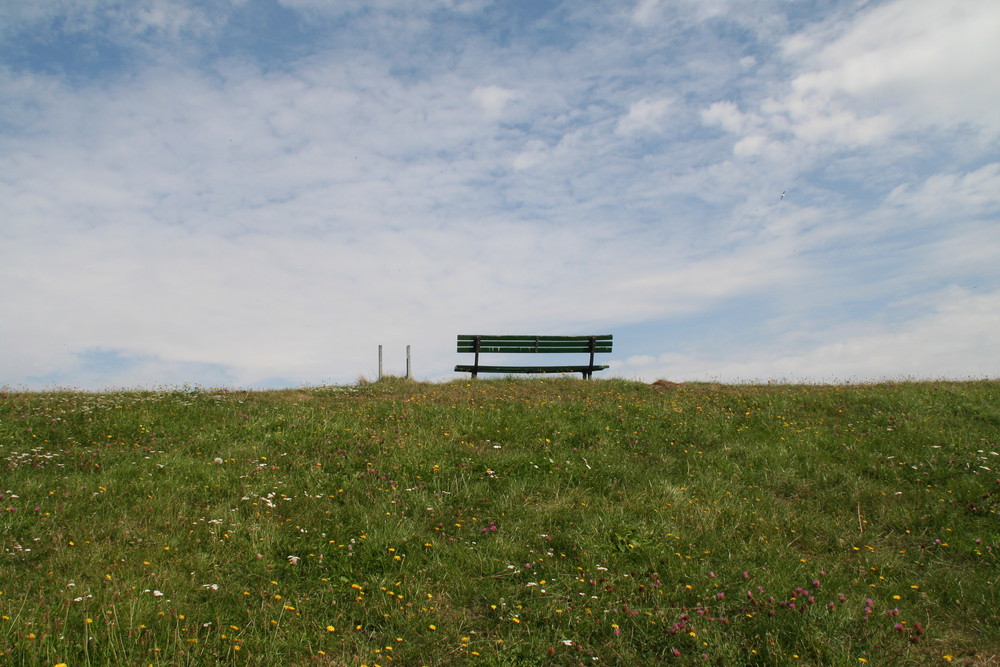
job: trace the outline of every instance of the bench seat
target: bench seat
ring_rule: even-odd
[[[511,373],[587,373],[595,371],[608,369],[609,365],[601,365],[553,366],[527,366],[455,365],[455,372]]]

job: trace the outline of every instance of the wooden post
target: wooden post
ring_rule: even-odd
[[[406,345],[406,377],[408,380],[412,380],[411,352],[411,345]]]
[[[378,347],[378,379],[381,380],[383,376],[383,346],[380,344]]]

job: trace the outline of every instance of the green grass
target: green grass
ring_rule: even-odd
[[[0,404],[0,665],[568,665],[713,664],[723,665],[1000,664],[1000,516],[1000,381],[948,382],[844,386],[653,386],[627,381],[557,379],[421,383],[392,379],[352,386],[251,393],[201,389],[93,394],[73,392],[4,393]]]

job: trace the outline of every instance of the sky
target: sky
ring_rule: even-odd
[[[379,344],[386,374],[403,375],[410,345],[414,377],[431,382],[457,378],[456,334],[614,334],[602,378],[727,382],[859,382],[1000,377],[1000,5],[994,0],[282,0],[35,0],[0,4],[0,387],[23,390],[194,387],[273,388],[344,384],[377,377]],[[566,363],[563,355],[531,361]]]

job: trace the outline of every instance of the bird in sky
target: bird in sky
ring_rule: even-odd
[[[785,196],[786,192],[787,191],[783,191],[780,196],[779,200],[783,200]]]

